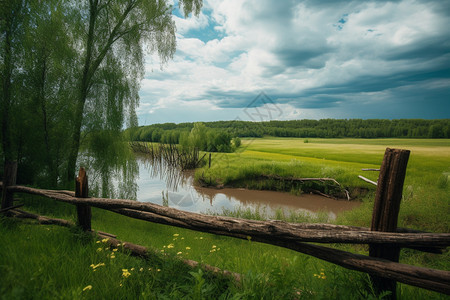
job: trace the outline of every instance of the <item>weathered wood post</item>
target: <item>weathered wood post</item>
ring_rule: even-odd
[[[396,232],[399,211],[407,165],[410,153],[410,150],[391,149],[387,147],[380,170],[374,205],[371,227],[371,231]],[[388,245],[369,245],[369,256],[386,259],[396,262],[399,261],[400,248]],[[375,276],[371,276],[371,280],[377,293],[385,291],[391,291],[390,299],[396,299],[396,281]]]
[[[85,204],[77,204],[76,207],[77,208],[78,224],[84,231],[91,231],[91,215],[92,215],[90,206]],[[79,171],[78,177],[76,179],[76,183],[75,196],[81,198],[88,198],[88,182],[86,172],[82,166]]]
[[[13,193],[9,193],[7,190],[7,186],[11,186],[16,184],[17,172],[17,163],[18,162],[15,161],[11,162],[5,162],[4,169],[3,187],[2,190],[1,209],[4,209],[9,208],[13,206]]]

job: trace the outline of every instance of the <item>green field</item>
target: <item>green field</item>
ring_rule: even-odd
[[[76,231],[54,226],[38,226],[28,222],[0,218],[0,270],[2,277],[0,284],[0,299],[36,299],[49,298],[72,299],[124,298],[137,299],[172,299],[176,298],[199,299],[365,299],[373,297],[367,274],[348,270],[290,250],[254,242],[207,234],[132,219],[98,209],[93,209],[92,228],[115,234],[122,240],[146,246],[160,254],[145,262],[119,252],[111,259],[112,250],[100,250],[97,241]],[[414,140],[308,139],[307,143],[302,139],[265,138],[243,140],[243,145],[237,153],[213,155],[211,170],[206,166],[196,171],[197,177],[209,178],[215,184],[236,185],[260,173],[300,177],[333,177],[346,187],[368,188],[369,192],[363,197],[353,201],[362,201],[360,208],[343,214],[333,222],[358,226],[369,226],[373,203],[374,187],[357,178],[358,173],[376,180],[377,173],[362,172],[361,168],[379,168],[386,146],[411,150],[398,226],[448,233],[449,194],[448,173],[450,169],[450,140]],[[46,215],[75,220],[75,207],[51,200],[22,195],[27,210]],[[400,262],[444,270],[450,270],[449,251],[443,255],[427,254],[411,250],[402,250]],[[180,256],[243,274],[245,279],[239,286],[229,280],[209,275],[197,269],[191,270],[179,263]],[[446,299],[446,296],[421,289],[398,284],[398,299]],[[367,254],[367,246],[334,246],[356,253]],[[263,214],[238,211],[236,215],[249,218],[264,218]],[[299,217],[293,221],[323,221]],[[125,278],[123,269],[129,270],[131,275]],[[103,264],[94,272],[91,265]]]
[[[265,186],[248,180],[261,174],[291,177],[332,177],[350,190],[366,189],[370,192],[363,197],[357,194],[353,196],[364,203],[361,208],[344,215],[338,222],[368,226],[370,222],[375,186],[360,180],[357,175],[362,175],[376,182],[378,172],[363,172],[362,168],[380,168],[386,147],[411,150],[407,170],[400,216],[399,226],[416,228],[439,232],[448,232],[450,228],[446,219],[449,212],[450,195],[449,191],[450,157],[450,140],[446,139],[437,140],[427,139],[302,139],[280,138],[263,138],[261,139],[244,139],[242,148],[238,153],[224,154],[217,154],[213,157],[211,169],[206,166],[196,172],[196,178],[200,180],[204,178],[214,185],[242,186],[243,181],[248,188],[258,188],[258,184],[263,188],[270,188],[270,184]]]

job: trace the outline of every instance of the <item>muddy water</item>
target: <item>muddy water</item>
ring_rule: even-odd
[[[198,192],[210,199],[210,204],[214,206],[214,201],[219,198],[225,198],[231,200],[237,200],[242,207],[248,207],[253,208],[258,207],[265,207],[269,212],[273,212],[280,208],[286,213],[300,210],[309,213],[315,213],[321,211],[327,212],[331,218],[335,218],[340,212],[354,208],[360,205],[358,202],[351,202],[343,200],[336,200],[313,194],[304,194],[300,196],[296,196],[288,193],[269,191],[225,188],[220,190],[208,188],[196,188],[197,192]]]
[[[294,211],[301,211],[313,215],[320,211],[327,212],[331,219],[335,218],[340,212],[357,207],[360,203],[341,200],[335,200],[321,196],[306,194],[299,196],[281,192],[225,188],[221,189],[206,188],[193,186],[193,173],[167,169],[163,166],[154,166],[149,162],[144,159],[138,157],[139,169],[137,200],[143,202],[149,202],[167,206],[186,211],[204,213],[222,213],[224,209],[229,210],[241,209],[264,210],[267,215],[274,215],[276,210],[281,209],[286,213]]]

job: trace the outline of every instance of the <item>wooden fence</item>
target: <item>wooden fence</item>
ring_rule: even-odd
[[[5,176],[2,188],[2,211],[14,210],[12,199],[12,193],[25,193],[42,196],[76,205],[79,225],[86,231],[91,230],[91,206],[104,209],[133,218],[215,234],[266,243],[290,249],[354,270],[365,272],[369,274],[377,292],[391,291],[390,299],[395,299],[396,281],[450,295],[450,272],[414,266],[398,263],[400,248],[407,248],[434,253],[442,253],[450,243],[450,233],[428,233],[408,229],[396,228],[409,151],[387,148],[380,170],[377,186],[371,228],[323,224],[288,223],[281,221],[259,221],[217,216],[211,216],[181,211],[172,208],[129,200],[111,199],[88,197],[87,175],[82,167],[76,180],[76,192],[45,190],[15,185],[15,164],[5,165]],[[309,243],[336,243],[369,244],[369,256],[352,253]]]

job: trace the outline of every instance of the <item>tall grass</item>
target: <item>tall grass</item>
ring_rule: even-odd
[[[200,270],[192,270],[176,259],[165,259],[155,256],[146,261],[123,254],[108,247],[101,241],[95,241],[91,236],[76,230],[52,226],[38,226],[15,220],[0,219],[0,234],[2,242],[0,246],[0,270],[2,277],[0,284],[0,299],[152,299],[161,298],[172,299],[186,297],[194,299],[227,297],[235,292],[234,284],[226,278],[222,279],[200,274],[200,279],[196,273]],[[194,291],[191,287],[198,287]]]

